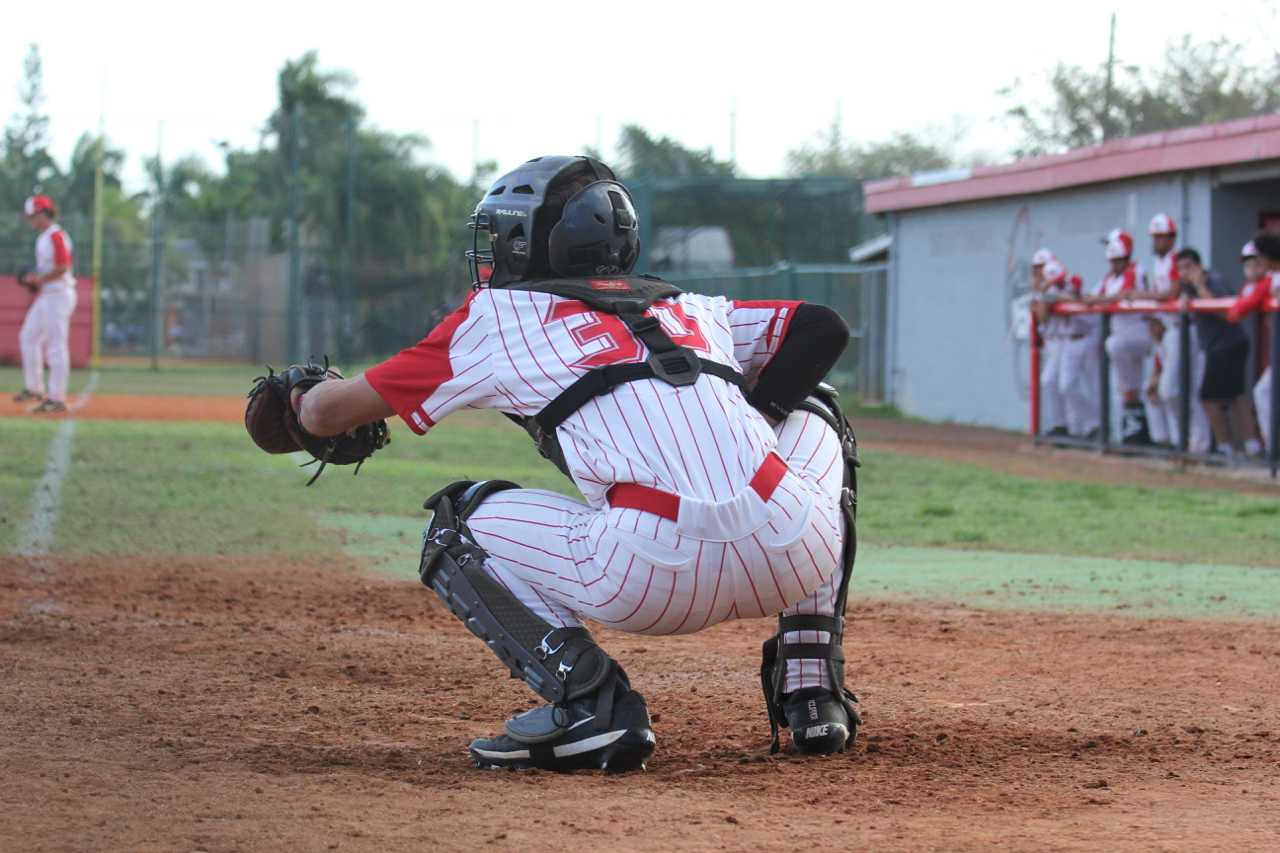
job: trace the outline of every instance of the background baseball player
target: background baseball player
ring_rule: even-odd
[[[1246,282],[1235,304],[1228,313],[1227,321],[1235,323],[1262,307],[1267,297],[1276,295],[1280,288],[1280,277],[1275,274],[1280,271],[1280,235],[1267,229],[1257,233],[1254,237],[1242,250],[1242,260],[1245,268]],[[1254,386],[1253,398],[1256,409],[1258,427],[1263,441],[1269,449],[1274,436],[1270,435],[1272,411],[1271,400],[1271,384],[1274,365],[1270,365]]]
[[[19,335],[25,389],[14,398],[15,402],[43,401],[32,412],[55,413],[64,411],[70,369],[69,326],[77,301],[74,276],[71,238],[55,221],[58,214],[57,206],[47,197],[39,195],[27,198],[24,208],[29,224],[38,234],[35,246],[35,268],[19,278],[19,284],[38,288],[38,294],[27,313]],[[44,365],[49,367],[48,398],[44,394]]]
[[[1178,447],[1181,439],[1180,407],[1181,403],[1181,363],[1180,334],[1175,334],[1181,321],[1177,314],[1155,314],[1145,317],[1155,345],[1152,370],[1143,389],[1149,419],[1158,418],[1161,422],[1163,434],[1167,435],[1171,446]],[[1194,325],[1192,331],[1191,399],[1187,450],[1201,454],[1210,450],[1210,427],[1204,409],[1199,403],[1199,395],[1205,370],[1205,356],[1199,347]]]
[[[1118,314],[1111,317],[1111,332],[1104,343],[1110,361],[1113,385],[1122,407],[1121,431],[1123,443],[1147,445],[1151,441],[1141,396],[1144,378],[1144,361],[1154,346],[1142,315]],[[1149,298],[1151,287],[1142,266],[1130,260],[1133,240],[1127,232],[1116,230],[1109,234],[1104,253],[1110,269],[1084,301],[1095,304],[1112,304],[1139,298]]]
[[[288,392],[303,430],[323,437],[397,413],[419,435],[459,408],[497,408],[529,429],[543,453],[573,479],[587,502],[499,481],[453,483],[427,501],[436,513],[424,539],[422,577],[511,670],[550,704],[513,717],[500,736],[474,741],[470,754],[480,766],[631,769],[646,763],[655,745],[644,699],[581,625],[584,615],[618,630],[655,635],[690,633],[726,620],[783,613],[762,673],[771,722],[789,727],[799,753],[843,751],[860,721],[843,686],[842,615],[848,568],[852,495],[846,478],[854,444],[827,409],[804,402],[848,342],[848,328],[830,308],[794,302],[745,302],[681,293],[658,279],[627,276],[639,253],[638,222],[628,192],[600,162],[584,157],[543,157],[527,163],[497,181],[475,210],[472,295],[423,342],[358,376]]]
[[[1096,354],[1095,328],[1091,318],[1085,316],[1052,314],[1049,309],[1054,302],[1078,301],[1083,283],[1079,276],[1070,275],[1061,262],[1051,258],[1043,266],[1043,298],[1037,303],[1037,317],[1041,325],[1044,338],[1044,363],[1041,375],[1041,388],[1045,405],[1047,433],[1077,437],[1088,437],[1098,428],[1098,407],[1092,381],[1085,381],[1096,377],[1096,359],[1091,357],[1091,350]]]

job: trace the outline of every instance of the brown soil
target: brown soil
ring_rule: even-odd
[[[766,623],[731,623],[688,637],[648,638],[598,631],[649,699],[659,748],[647,771],[608,777],[596,773],[495,772],[473,768],[465,748],[533,699],[422,587],[363,575],[351,566],[200,561],[67,561],[0,556],[0,848],[6,851],[470,851],[865,850],[888,851],[1271,851],[1280,837],[1280,625],[1001,612],[850,602],[849,681],[861,698],[867,726],[850,752],[824,759],[768,754],[769,735],[755,671]],[[1037,476],[1267,490],[1269,486],[1077,451],[1037,451],[1024,437],[988,430],[869,420],[858,423],[863,446],[933,454]],[[239,421],[243,400],[101,397],[78,413],[90,417],[187,417]]]
[[[493,733],[532,697],[520,684],[502,679],[488,653],[422,587],[363,576],[345,566],[53,561],[0,559],[0,802],[0,835],[7,851],[550,850],[701,850],[1061,851],[1274,850],[1280,833],[1280,626],[942,609],[852,602],[849,672],[867,717],[863,735],[848,753],[823,759],[768,754],[768,729],[753,670],[766,624],[733,622],[689,637],[656,639],[598,632],[649,698],[659,748],[647,771],[615,776],[478,770],[466,758],[468,740]]]
[[[247,399],[239,397],[132,395],[125,394],[93,394],[88,397],[74,396],[68,399],[68,412],[57,415],[38,414],[31,417],[60,418],[72,417],[111,420],[188,421],[243,422]],[[0,416],[21,416],[32,408],[34,404],[19,404],[12,402],[11,397],[5,396],[0,403]]]

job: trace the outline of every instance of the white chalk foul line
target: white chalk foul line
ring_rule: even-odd
[[[54,532],[61,513],[61,497],[63,485],[71,464],[72,440],[76,423],[74,419],[61,420],[58,430],[50,444],[44,473],[35,488],[32,498],[31,515],[20,530],[14,553],[20,556],[33,557],[49,555]]]
[[[79,393],[77,397],[69,406],[70,410],[77,411],[84,408],[90,400],[91,394],[98,387],[99,377],[99,371],[93,370],[85,386]]]

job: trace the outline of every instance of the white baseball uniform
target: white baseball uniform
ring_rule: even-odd
[[[1095,323],[1087,316],[1051,314],[1044,326],[1044,361],[1041,374],[1041,386],[1047,411],[1045,421],[1049,428],[1064,425],[1071,436],[1083,437],[1099,425],[1098,407],[1094,388],[1097,370],[1096,358],[1090,359],[1090,351],[1096,352]],[[1063,282],[1050,286],[1050,292],[1079,292],[1081,284],[1079,276],[1068,276]]]
[[[1136,314],[1116,314],[1111,317],[1111,333],[1104,343],[1110,359],[1116,392],[1123,397],[1125,393],[1140,391],[1144,376],[1144,360],[1152,351],[1152,342],[1143,316]],[[1108,274],[1095,286],[1094,295],[1111,296],[1124,292],[1136,291],[1147,292],[1151,290],[1150,283],[1142,266],[1133,261],[1125,271],[1118,275]]]
[[[615,629],[651,635],[689,633],[729,619],[762,617],[778,613],[834,615],[844,531],[840,511],[842,459],[836,434],[815,415],[797,411],[774,428],[748,402],[739,387],[706,375],[694,384],[677,388],[654,379],[629,382],[586,403],[556,430],[567,465],[587,503],[542,490],[510,490],[491,495],[467,522],[489,556],[485,569],[550,625],[578,625],[584,615]],[[543,293],[487,288],[477,291],[422,343],[367,371],[365,377],[416,433],[422,434],[450,412],[464,408],[493,408],[522,416],[534,415],[584,373],[598,366],[643,360],[644,349],[618,317],[592,310],[581,302]],[[713,361],[734,366],[752,383],[777,350],[798,302],[736,302],[720,297],[685,294],[655,302],[650,310],[674,341]],[[679,498],[676,520],[641,509],[609,505],[615,484],[639,484]],[[786,691],[830,684],[822,661],[789,661]],[[775,489],[756,488],[767,469],[781,477]],[[787,636],[788,641],[827,642],[826,632]]]
[[[1148,425],[1153,441],[1166,440],[1175,447],[1179,445],[1181,436],[1180,422],[1181,368],[1180,319],[1178,315],[1167,315],[1169,319],[1163,337],[1154,347],[1160,370],[1156,391],[1160,402],[1154,404],[1144,396],[1148,417]],[[1192,366],[1189,414],[1188,450],[1199,453],[1208,452],[1211,438],[1210,426],[1203,407],[1198,401],[1206,363],[1206,356],[1200,346],[1194,324],[1191,328],[1191,344]],[[1151,425],[1153,420],[1159,420],[1158,428]],[[1167,439],[1156,439],[1157,434],[1167,436]]]
[[[64,274],[41,285],[38,295],[29,309],[19,334],[25,390],[44,394],[43,374],[45,363],[49,368],[49,399],[60,402],[65,402],[70,370],[69,325],[77,300],[74,276],[72,270],[72,241],[60,225],[53,224],[37,236],[35,247],[36,274],[45,274],[63,265],[68,268]]]

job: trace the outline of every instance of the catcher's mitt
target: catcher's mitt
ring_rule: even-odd
[[[315,482],[327,464],[356,464],[356,474],[363,461],[391,441],[385,419],[364,424],[333,436],[318,437],[305,430],[299,422],[291,398],[293,389],[305,391],[326,380],[343,378],[337,370],[329,367],[327,357],[323,367],[310,363],[304,366],[295,365],[278,374],[268,364],[268,375],[254,380],[257,384],[250,392],[245,417],[246,428],[257,445],[268,453],[278,454],[304,451],[321,464],[307,486]]]
[[[24,268],[16,273],[15,276],[18,284],[24,287],[31,293],[36,293],[39,289],[39,285],[26,282],[26,277],[35,273],[35,269]]]

